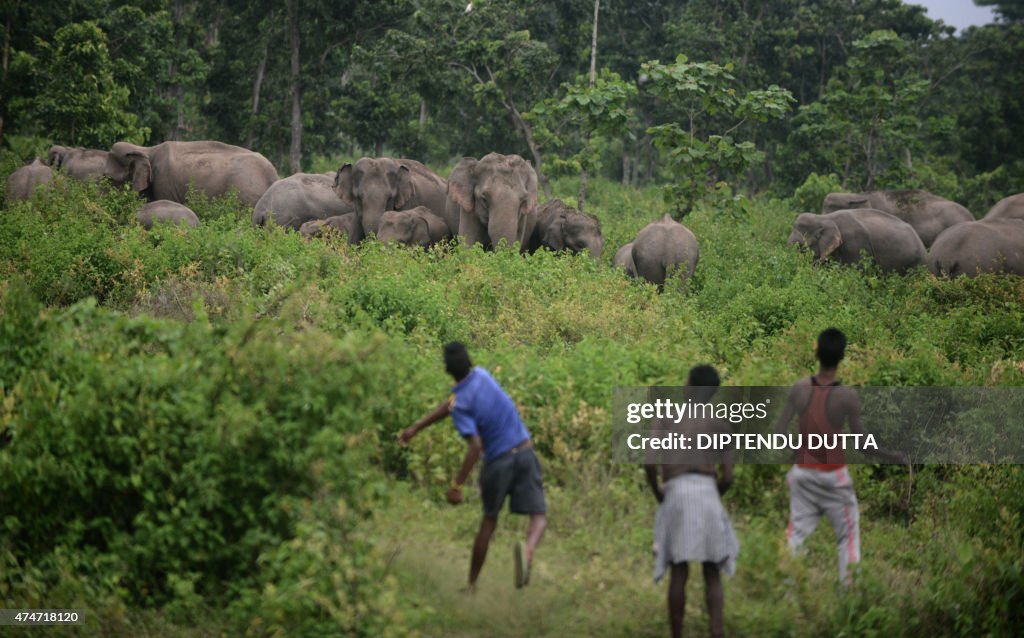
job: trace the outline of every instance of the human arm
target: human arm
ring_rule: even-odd
[[[777,419],[774,425],[774,432],[780,434],[784,434],[788,429],[793,418],[800,408],[801,398],[798,391],[799,384],[795,384],[790,390],[783,410]]]
[[[660,503],[663,501],[664,495],[663,491],[658,482],[658,466],[655,464],[647,464],[643,467],[645,468],[646,479],[656,499]]]
[[[479,436],[474,435],[465,437],[467,448],[462,465],[446,495],[447,500],[453,504],[460,504],[463,500],[461,488],[468,478],[472,470],[482,453],[482,442]]]
[[[403,430],[399,435],[399,443],[405,445],[421,431],[430,425],[449,416],[451,412],[451,399],[446,399],[433,410],[429,413],[418,420],[411,426]]]

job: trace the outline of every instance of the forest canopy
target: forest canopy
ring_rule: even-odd
[[[4,33],[0,98],[0,143],[30,156],[46,143],[106,147],[121,139],[151,144],[166,140],[215,139],[252,148],[269,157],[283,174],[311,169],[321,157],[392,154],[444,165],[459,157],[497,151],[524,155],[550,177],[585,169],[629,185],[690,178],[679,173],[680,161],[701,166],[711,189],[720,178],[745,191],[790,195],[813,172],[847,188],[923,187],[983,211],[1024,177],[1024,152],[1014,137],[1024,126],[1024,69],[1024,17],[1017,2],[984,1],[996,9],[996,23],[959,32],[926,16],[924,8],[896,0],[768,0],[601,2],[593,45],[595,4],[589,0],[433,1],[419,0],[347,1],[78,0],[70,2],[12,0],[1,5]],[[659,88],[644,69],[673,63],[681,55],[694,64],[728,70],[730,91],[755,98],[762,90],[790,96],[785,112],[751,118],[733,108],[696,110]],[[706,158],[724,139],[734,147],[715,162]],[[690,96],[708,107],[715,99],[706,91]],[[587,87],[593,47],[597,84]],[[687,157],[672,157],[684,137]],[[687,125],[666,138],[666,127]]]

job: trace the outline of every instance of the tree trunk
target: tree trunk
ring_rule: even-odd
[[[552,194],[550,183],[546,176],[541,172],[542,160],[542,156],[539,148],[533,136],[532,129],[511,101],[506,99],[503,103],[505,107],[509,112],[513,119],[515,125],[523,136],[530,150],[534,162],[534,166],[540,183],[547,198],[550,198]]]
[[[631,170],[630,163],[630,157],[627,143],[623,140],[622,155],[621,154],[622,162],[622,186],[626,187],[630,186],[630,174]]]
[[[266,41],[263,47],[262,56],[258,66],[253,86],[252,110],[253,120],[252,126],[246,144],[246,148],[252,148],[256,140],[256,124],[255,120],[259,113],[259,109],[262,85],[264,78],[266,65],[268,54],[269,45]]]
[[[585,205],[589,176],[589,166],[588,166],[590,151],[592,132],[588,126],[585,136],[584,144],[585,162],[582,168],[577,201],[577,208],[580,213],[585,213]],[[593,21],[591,51],[589,75],[589,87],[594,88],[596,81],[596,64],[598,29],[598,21],[600,4],[600,0],[595,0],[594,5],[594,17]]]
[[[299,0],[289,0],[288,7],[291,60],[291,86],[292,102],[291,125],[291,141],[289,155],[289,162],[292,173],[301,172],[301,146],[302,136],[301,99],[300,56]]]
[[[427,107],[425,99],[421,97],[420,102],[419,125],[420,131],[424,128],[427,118]]]
[[[169,75],[173,86],[172,93],[176,106],[176,121],[168,137],[172,140],[179,140],[185,128],[184,105],[184,88],[178,76],[177,65],[172,60],[169,71]],[[173,17],[174,27],[174,38],[176,51],[182,51],[185,46],[184,25],[186,8],[185,0],[175,0]]]
[[[378,138],[375,143],[375,152],[374,157],[378,158],[382,157],[383,153],[383,146],[384,142],[382,138]]]
[[[7,83],[9,63],[10,42],[12,30],[12,20],[20,5],[20,1],[15,3],[7,17],[5,24],[3,49],[2,52],[2,60],[0,60],[0,88],[7,95]],[[3,112],[6,107],[6,99],[0,106],[0,143],[2,143],[4,127],[4,119]]]

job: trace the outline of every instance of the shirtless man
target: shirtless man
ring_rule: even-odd
[[[806,447],[809,434],[839,434],[847,424],[852,433],[867,434],[862,422],[860,398],[853,388],[841,385],[837,379],[837,369],[845,354],[846,336],[837,328],[828,328],[817,337],[816,353],[820,366],[816,375],[797,381],[790,390],[786,405],[775,425],[775,432],[785,433],[793,417],[799,413],[799,426],[805,445],[797,454],[797,462],[787,474],[790,496],[790,514],[787,537],[791,552],[798,553],[807,538],[815,529],[822,514],[828,517],[836,536],[840,582],[845,589],[853,583],[850,565],[860,561],[859,511],[843,448],[811,450]],[[906,463],[906,457],[899,452],[877,449],[874,454],[891,462]]]
[[[731,459],[726,453],[683,451],[650,452],[645,467],[647,481],[660,505],[656,516],[654,533],[655,563],[654,578],[657,583],[667,569],[671,569],[668,601],[671,635],[675,638],[681,636],[685,607],[685,590],[688,577],[688,561],[701,562],[705,586],[706,600],[712,637],[724,636],[724,594],[720,572],[733,575],[739,548],[737,538],[720,498],[733,482],[733,469]],[[703,365],[690,369],[685,397],[696,403],[706,403],[716,392],[720,382],[714,367]],[[725,421],[714,418],[683,419],[680,423],[661,422],[658,433],[679,433],[695,439],[698,434],[732,433]],[[662,482],[657,481],[660,466]]]

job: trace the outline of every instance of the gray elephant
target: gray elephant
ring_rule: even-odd
[[[927,260],[929,270],[934,274],[955,277],[961,275],[973,277],[980,273],[1009,273],[1024,276],[1024,220],[1012,219],[987,218],[951,228],[941,234],[933,245]]]
[[[381,218],[386,211],[393,210],[399,211],[425,206],[432,212],[445,219],[451,230],[453,222],[446,217],[446,198],[447,182],[417,161],[408,159],[374,158],[363,157],[354,164],[344,164],[336,173],[334,186],[337,196],[346,204],[354,207],[359,225],[356,229],[356,237],[350,238],[353,243],[359,242],[368,234],[378,232]]]
[[[983,219],[1013,219],[1024,220],[1024,193],[1020,193],[1005,198],[996,203],[989,211]]]
[[[542,247],[555,251],[567,250],[574,254],[586,251],[596,260],[600,260],[604,242],[599,220],[592,215],[582,214],[566,205],[559,199],[553,199],[537,207],[537,221],[528,246],[529,253],[534,253]]]
[[[926,248],[931,245],[939,234],[947,228],[960,223],[974,220],[974,216],[964,207],[957,203],[922,190],[887,190],[858,193],[830,193],[824,200],[822,213],[831,213],[839,210],[860,209],[876,209],[890,214],[911,225],[922,241]]]
[[[616,255],[616,265],[623,265],[629,274],[630,256],[636,277],[640,277],[658,286],[659,291],[663,289],[671,270],[675,270],[682,284],[694,274],[699,258],[699,247],[696,237],[689,229],[666,214],[662,219],[652,222],[639,231],[635,239],[631,242],[632,248],[629,254],[625,253],[626,246],[622,247]]]
[[[629,242],[618,249],[613,259],[613,266],[623,268],[629,277],[636,277],[637,275],[635,264],[633,260],[633,250],[634,242]]]
[[[198,227],[199,219],[191,209],[179,203],[167,200],[158,200],[146,204],[141,208],[137,216],[138,221],[146,230],[150,230],[155,223],[172,223],[176,225],[184,225],[190,227]]]
[[[5,195],[5,200],[7,204],[31,198],[38,186],[48,184],[54,179],[53,171],[36,157],[31,163],[18,169],[10,174],[6,182]]]
[[[905,272],[909,269],[924,263],[925,249],[920,237],[908,223],[883,211],[871,209],[838,210],[821,216],[804,212],[796,218],[788,244],[810,248],[819,262],[831,258],[841,263],[850,264],[860,262],[862,250],[867,253],[884,272]]]
[[[259,227],[271,222],[286,228],[300,229],[302,225],[311,220],[321,220],[354,212],[355,208],[352,204],[343,202],[334,191],[334,173],[325,174],[298,173],[274,182],[255,204],[252,216],[252,223]]]
[[[214,141],[179,142],[169,141],[150,147],[137,146],[126,142],[118,142],[111,148],[110,155],[115,161],[108,163],[107,177],[113,182],[129,183],[134,191],[151,201],[164,199],[184,204],[191,184],[200,193],[212,198],[225,195],[234,190],[243,206],[253,207],[270,186],[279,179],[277,171],[265,157],[254,151]]]
[[[403,211],[387,211],[381,218],[377,238],[384,243],[399,243],[411,246],[429,247],[452,236],[449,227],[444,219],[436,215],[428,208],[423,206]]]
[[[98,181],[104,177],[108,177],[115,188],[120,188],[124,183],[124,176],[116,175],[117,169],[117,163],[113,161],[108,151],[65,146],[53,145],[48,151],[48,163],[53,170],[62,172],[68,176],[81,181]]]
[[[503,239],[510,245],[519,241],[521,251],[526,251],[536,223],[537,207],[537,175],[531,164],[518,155],[505,155],[491,153],[479,160],[469,157],[463,158],[448,178],[449,218],[457,212],[459,220],[458,233],[470,245],[480,243],[489,248],[495,247]]]
[[[311,220],[305,223],[300,227],[299,232],[307,241],[313,238],[320,237],[328,232],[332,232],[345,235],[349,240],[350,243],[355,243],[350,240],[356,232],[358,224],[355,213],[350,213],[342,215],[330,217],[326,219]]]

